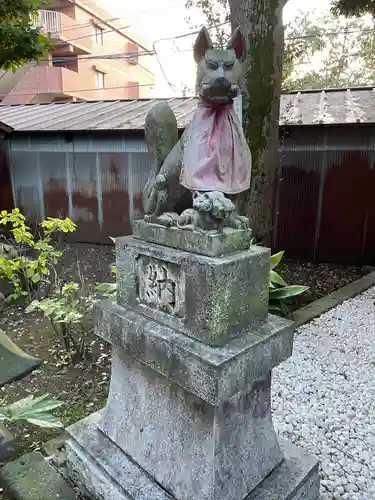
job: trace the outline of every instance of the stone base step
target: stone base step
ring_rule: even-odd
[[[67,454],[67,465],[70,476],[77,485],[93,500],[109,499],[114,500],[177,500],[129,457],[98,429],[99,414],[95,414],[68,428],[68,439],[66,444]],[[245,500],[319,500],[319,466],[317,460],[288,442],[281,443],[285,459],[260,485],[247,496]]]

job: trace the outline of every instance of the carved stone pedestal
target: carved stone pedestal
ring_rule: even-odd
[[[243,249],[243,235],[238,239],[240,250],[216,257],[204,255],[213,244],[207,234],[197,254],[159,245],[131,237],[117,239],[118,302],[99,309],[97,316],[97,333],[112,344],[112,372],[110,394],[105,409],[68,429],[68,465],[72,478],[95,500],[155,499],[200,500],[275,500],[294,499],[317,500],[319,492],[318,463],[287,443],[280,446],[273,427],[270,401],[271,369],[292,354],[293,332],[288,321],[267,315],[269,251],[258,247]],[[155,242],[155,230],[165,232],[177,230],[149,225]],[[225,235],[221,235],[222,241],[216,240],[216,248],[226,248]],[[147,224],[142,231],[142,237],[147,238]],[[199,245],[199,241],[190,240],[190,246]],[[173,243],[173,234],[164,239]]]

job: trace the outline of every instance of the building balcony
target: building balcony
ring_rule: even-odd
[[[84,54],[91,54],[92,40],[91,31],[89,27],[80,25],[76,20],[58,11],[46,10],[39,10],[32,18],[32,23],[35,28],[39,28],[42,32],[49,35],[55,44],[54,51],[58,50],[61,55]]]
[[[3,99],[2,104],[25,104],[39,102],[46,102],[64,98],[72,98],[83,99],[86,97],[79,92],[81,85],[78,73],[67,68],[47,65],[36,65],[30,69],[27,73]]]

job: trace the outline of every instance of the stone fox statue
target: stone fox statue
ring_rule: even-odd
[[[186,128],[180,140],[178,140],[177,120],[172,110],[166,102],[157,103],[147,114],[145,124],[145,136],[152,162],[151,172],[143,192],[143,206],[146,220],[153,222],[161,222],[163,213],[180,213],[192,205],[192,192],[219,192],[232,197],[250,188],[251,156],[239,121],[233,109],[233,99],[238,95],[242,73],[242,60],[244,53],[244,41],[239,28],[235,30],[225,49],[214,49],[207,30],[203,27],[197,37],[194,47],[194,57],[197,64],[196,92],[198,96],[198,105],[191,122]]]

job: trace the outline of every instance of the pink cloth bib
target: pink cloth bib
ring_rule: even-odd
[[[240,193],[249,189],[251,177],[251,154],[245,138],[241,124],[233,108],[233,104],[220,105],[216,109],[201,103],[197,108],[186,132],[186,139],[184,145],[183,162],[180,180],[181,185],[192,191],[220,191],[227,195]]]

